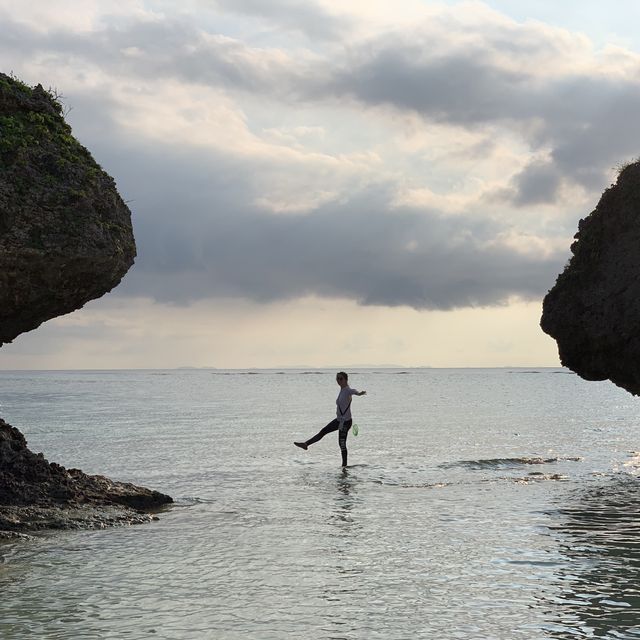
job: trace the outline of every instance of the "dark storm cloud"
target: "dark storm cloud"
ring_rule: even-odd
[[[472,126],[493,122],[516,114],[527,117],[529,110],[525,102],[527,77],[522,74],[501,69],[468,53],[455,53],[442,57],[426,58],[413,47],[398,42],[359,59],[353,59],[348,67],[336,70],[323,92],[330,95],[351,97],[369,105],[380,106],[391,106],[404,110],[416,111],[437,121],[464,126]]]
[[[528,165],[523,171],[516,175],[513,181],[514,191],[512,198],[515,204],[521,206],[526,206],[538,204],[548,204],[554,202],[562,182],[561,177],[556,167],[550,162],[539,162]]]
[[[345,202],[325,204],[307,215],[275,215],[253,204],[258,194],[251,178],[255,166],[234,166],[221,155],[192,150],[181,155],[176,149],[162,147],[122,151],[103,143],[102,158],[107,167],[116,166],[119,187],[132,204],[139,255],[138,262],[115,294],[150,296],[161,302],[181,304],[212,297],[238,297],[267,302],[312,295],[347,298],[368,305],[409,306],[426,309],[448,309],[467,306],[500,304],[512,296],[537,299],[546,291],[565,256],[523,255],[494,241],[501,229],[492,223],[468,217],[443,217],[436,212],[391,207],[392,192],[386,184],[357,191]]]

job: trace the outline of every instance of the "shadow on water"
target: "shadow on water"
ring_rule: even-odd
[[[640,481],[633,477],[621,475],[605,479],[597,486],[572,494],[576,502],[561,507],[553,515],[560,518],[561,523],[551,528],[568,563],[558,574],[560,593],[551,601],[546,601],[552,623],[547,629],[550,638],[640,638]]]

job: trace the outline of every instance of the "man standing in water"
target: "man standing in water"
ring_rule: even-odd
[[[305,450],[311,445],[323,438],[328,433],[338,430],[338,442],[340,447],[342,458],[342,466],[347,467],[347,454],[346,441],[348,432],[352,425],[352,417],[350,409],[352,397],[353,395],[360,396],[365,395],[367,391],[358,391],[349,387],[348,382],[348,375],[344,372],[339,372],[336,376],[336,381],[340,387],[340,391],[336,401],[337,408],[336,413],[337,417],[327,425],[323,429],[310,439],[303,442],[294,442],[295,445]]]

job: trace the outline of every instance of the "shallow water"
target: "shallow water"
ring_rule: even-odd
[[[332,418],[337,387],[333,371],[235,372],[208,370],[95,372],[0,372],[0,415],[25,433],[31,448],[62,464],[155,488],[176,497],[176,504],[151,525],[96,531],[51,533],[32,541],[0,545],[0,638],[85,638],[356,639],[453,638],[457,639],[640,638],[640,589],[638,401],[609,383],[587,383],[561,370],[423,370],[360,370],[351,375],[352,387],[368,389],[368,396],[354,399],[352,410],[361,433],[349,437],[350,467],[343,472],[335,433],[304,452],[292,446],[293,439],[308,438]]]

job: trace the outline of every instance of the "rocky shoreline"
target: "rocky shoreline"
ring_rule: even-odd
[[[0,419],[0,539],[21,537],[31,532],[49,529],[98,529],[116,525],[127,525],[147,523],[155,518],[154,513],[173,502],[171,497],[162,493],[128,483],[118,482],[99,475],[88,475],[78,469],[68,469],[58,464],[48,462],[41,453],[34,453],[28,448],[26,440],[19,430]]]

